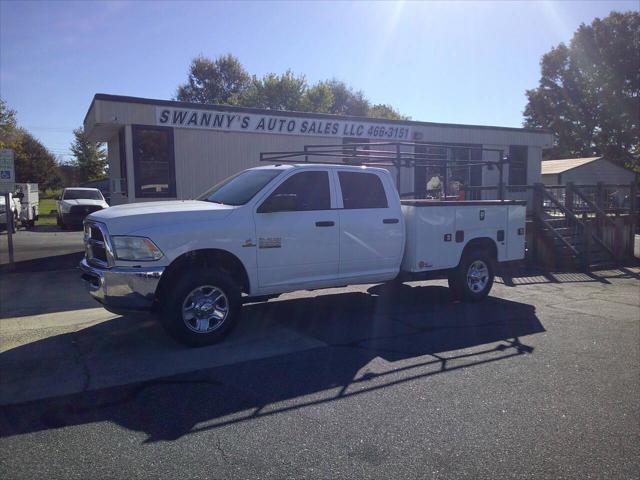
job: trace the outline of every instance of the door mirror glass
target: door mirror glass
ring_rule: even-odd
[[[289,211],[295,211],[297,207],[297,194],[274,194],[267,199],[258,209],[258,213],[267,213]]]

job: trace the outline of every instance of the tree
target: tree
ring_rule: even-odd
[[[39,184],[41,189],[59,187],[60,179],[55,158],[52,153],[47,150],[45,146],[27,131],[19,127],[17,123],[17,112],[9,107],[4,100],[0,97],[0,148],[10,148],[14,150],[15,170],[15,175],[17,183],[30,182]]]
[[[107,175],[107,166],[108,168],[106,153],[102,144],[98,142],[94,142],[89,140],[82,127],[73,130],[74,140],[70,147],[70,149],[74,157],[74,162],[77,166],[80,174],[80,178],[82,182],[105,178]]]
[[[329,113],[341,115],[360,116],[367,116],[370,106],[369,102],[364,96],[363,91],[355,91],[343,82],[335,79],[325,82],[333,94],[334,100]]]
[[[312,86],[308,85],[304,75],[296,75],[290,69],[282,74],[269,73],[261,78],[249,75],[236,57],[229,54],[212,60],[203,56],[195,57],[190,66],[187,82],[179,86],[176,95],[176,100],[207,104],[228,104],[267,109],[327,113],[354,116],[368,116],[392,119],[407,119],[391,106],[384,104],[371,105],[362,91],[355,91],[343,82],[335,79],[319,82]]]
[[[549,129],[554,135],[554,147],[546,154],[551,158],[564,158],[578,156],[606,155],[611,159],[627,166],[638,168],[638,157],[640,153],[640,12],[619,13],[615,12],[603,19],[596,18],[590,25],[581,24],[568,45],[562,43],[544,55],[541,61],[541,77],[538,88],[526,91],[528,102],[524,111],[524,126]]]
[[[251,87],[241,96],[240,104],[247,106],[277,110],[300,111],[303,105],[303,96],[307,88],[306,80],[304,76],[297,76],[288,69],[284,74],[280,75],[272,73],[265,75],[261,80],[254,76]]]
[[[369,117],[390,119],[397,120],[409,120],[409,117],[405,116],[401,114],[395,109],[391,105],[385,104],[375,104],[369,109],[368,114]]]
[[[302,111],[326,113],[330,112],[335,101],[332,91],[328,84],[325,82],[319,82],[311,87],[307,88],[307,89],[302,100]]]
[[[0,148],[11,148],[11,146],[17,139],[18,133],[17,128],[16,111],[8,107],[5,101],[0,97]]]
[[[44,145],[24,129],[17,129],[17,139],[12,146],[14,150],[15,159],[16,181],[20,183],[25,182],[34,183],[38,183],[41,190],[59,187],[61,182],[55,158],[46,148]]]
[[[179,86],[175,98],[180,101],[200,103],[219,104],[237,104],[241,95],[248,89],[251,83],[251,78],[237,58],[229,54],[213,60],[200,56],[191,61],[187,83]]]

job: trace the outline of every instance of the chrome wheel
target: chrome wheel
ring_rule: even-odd
[[[204,285],[196,288],[187,295],[182,305],[182,318],[186,326],[192,331],[202,334],[209,333],[221,327],[227,318],[229,311],[229,303],[226,295],[220,288],[209,285]]]
[[[470,291],[474,293],[480,293],[486,288],[489,281],[489,269],[483,260],[476,260],[469,266],[467,274],[467,285]]]

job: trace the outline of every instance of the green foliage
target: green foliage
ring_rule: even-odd
[[[14,145],[18,138],[17,122],[16,117],[16,111],[8,107],[5,101],[0,97],[0,148],[14,148]]]
[[[367,116],[370,108],[370,103],[365,97],[362,91],[355,91],[343,82],[335,79],[325,82],[331,91],[334,98],[333,103],[328,113],[343,115],[356,116]]]
[[[40,189],[39,199],[45,199],[51,199],[55,200],[59,199],[62,194],[63,189],[64,188],[61,187],[57,188],[52,188]]]
[[[15,159],[16,181],[20,183],[25,182],[34,183],[38,183],[40,188],[54,188],[60,186],[60,179],[55,158],[46,148],[44,145],[24,129],[18,129],[17,139],[12,147],[15,151]]]
[[[241,96],[240,104],[247,106],[277,110],[300,111],[303,106],[303,99],[307,86],[306,80],[304,76],[297,76],[288,69],[284,74],[278,75],[271,73],[266,75],[261,79],[253,77],[251,85]]]
[[[212,61],[206,57],[200,56],[192,60],[189,71],[188,79],[186,83],[178,87],[176,99],[187,102],[221,104],[238,104],[241,95],[251,86],[251,78],[237,58],[229,54]]]
[[[311,112],[329,113],[331,110],[335,102],[335,98],[331,89],[327,82],[320,82],[308,88],[307,89],[302,100],[302,111]]]
[[[40,188],[53,188],[60,185],[60,180],[55,159],[52,153],[47,150],[45,146],[27,131],[17,126],[16,111],[8,107],[5,101],[0,98],[0,148],[10,148],[14,150],[16,182],[20,183],[27,182],[38,183]]]
[[[80,182],[102,179],[107,177],[107,159],[106,152],[102,144],[98,142],[93,142],[88,139],[82,127],[73,130],[74,136],[74,140],[70,147],[70,149],[74,157],[74,163],[77,167],[79,171]]]
[[[229,54],[213,60],[200,56],[194,59],[190,66],[187,82],[178,87],[176,100],[210,104],[227,104],[279,110],[328,113],[352,116],[367,116],[392,119],[407,119],[391,106],[381,104],[372,106],[361,91],[355,91],[343,82],[335,79],[320,82],[309,86],[304,75],[296,75],[290,69],[282,74],[269,73],[261,78],[249,75],[236,57]]]
[[[41,194],[39,201],[39,214],[38,225],[56,225],[57,221],[57,217],[56,210],[57,206],[56,201],[61,195],[61,189],[57,197],[50,197],[44,198]]]
[[[368,114],[370,117],[391,119],[398,120],[409,120],[409,117],[402,115],[390,105],[386,104],[376,104],[371,107]]]
[[[538,88],[526,91],[528,102],[524,112],[525,126],[546,128],[554,133],[554,148],[546,154],[551,158],[563,158],[581,156],[605,155],[621,164],[637,168],[640,151],[640,12],[619,13],[615,12],[603,19],[596,18],[590,25],[582,24],[575,33],[568,46],[562,43],[544,55],[541,61],[541,77]]]

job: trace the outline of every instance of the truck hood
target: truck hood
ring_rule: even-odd
[[[101,206],[107,208],[108,206],[105,201],[101,200],[83,199],[68,199],[64,200],[61,200],[61,203],[70,206]]]
[[[180,228],[181,224],[221,219],[227,216],[237,207],[233,206],[193,200],[178,201],[143,202],[116,206],[95,212],[89,215],[87,219],[105,223],[111,235],[133,234],[151,228],[157,229],[164,226],[168,229]]]

